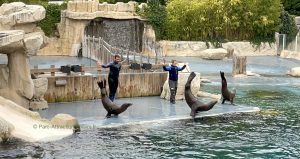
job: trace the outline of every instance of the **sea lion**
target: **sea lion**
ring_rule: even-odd
[[[221,87],[222,97],[223,99],[222,104],[226,103],[224,102],[226,101],[230,101],[232,105],[233,103],[233,101],[235,97],[236,91],[237,90],[233,90],[233,92],[230,92],[227,87],[227,82],[223,72],[220,71],[220,73],[222,81],[222,89]]]
[[[213,107],[217,102],[217,100],[214,100],[206,104],[205,104],[200,101],[192,94],[191,89],[191,83],[194,78],[195,78],[196,74],[193,72],[192,71],[188,78],[187,82],[185,86],[185,93],[184,91],[186,101],[188,105],[191,109],[191,111],[190,115],[194,118],[197,112],[200,111],[207,111],[213,108]]]
[[[127,110],[128,107],[132,105],[132,103],[125,103],[120,106],[118,106],[115,104],[108,98],[106,90],[106,80],[102,81],[97,82],[98,86],[99,86],[101,93],[101,100],[104,107],[107,111],[108,112],[106,116],[106,117],[110,117],[112,113],[113,114],[116,115],[116,116],[121,113]]]

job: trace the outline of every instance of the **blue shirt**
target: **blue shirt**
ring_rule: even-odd
[[[163,68],[165,71],[169,71],[169,80],[176,81],[178,80],[178,71],[181,71],[185,69],[186,65],[185,65],[181,68],[176,66],[170,65],[172,66],[163,66]]]

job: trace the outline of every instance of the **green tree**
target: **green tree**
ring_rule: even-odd
[[[300,16],[300,0],[282,0],[283,5],[285,10],[289,12],[289,14],[296,15],[296,16]]]
[[[274,34],[278,29],[280,22],[280,15],[282,6],[280,0],[213,0],[215,1],[207,0],[169,0],[166,8],[167,12],[166,27],[166,38],[170,40],[191,40],[214,41],[222,41],[227,40],[231,41],[238,40],[248,40],[255,44],[259,44],[262,42],[274,42]]]
[[[290,15],[288,12],[283,10],[281,16],[282,24],[280,28],[279,33],[284,34],[288,35],[287,36],[287,43],[289,43],[293,41],[297,35],[298,31],[298,29],[295,23],[294,16]]]
[[[141,17],[146,18],[148,23],[152,25],[155,31],[156,37],[158,39],[163,39],[165,35],[165,24],[167,13],[164,5],[161,5],[159,0],[149,0],[147,4],[148,4],[144,9],[144,11],[142,12],[138,10],[137,11]]]

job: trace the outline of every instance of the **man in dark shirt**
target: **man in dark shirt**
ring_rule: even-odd
[[[185,64],[182,68],[175,66],[177,65],[177,61],[176,60],[172,60],[172,62],[171,66],[168,66],[164,65],[163,68],[165,71],[169,71],[169,80],[170,96],[170,103],[175,104],[175,98],[177,90],[178,76],[178,71],[181,71],[185,69],[186,65]]]
[[[121,69],[121,59],[120,55],[115,55],[114,57],[114,61],[110,63],[105,65],[100,65],[104,68],[110,68],[110,69],[108,77],[109,91],[109,99],[113,102],[115,98],[115,96],[118,86],[119,82],[118,77],[119,79],[119,73]],[[98,63],[99,65],[99,62]]]

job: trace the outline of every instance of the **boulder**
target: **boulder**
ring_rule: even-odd
[[[80,131],[80,127],[78,122],[76,118],[68,114],[58,114],[51,119],[51,124],[54,125],[62,126],[67,128],[69,127],[73,127],[73,128],[75,132]]]
[[[34,87],[34,93],[33,98],[38,99],[44,99],[44,95],[46,92],[48,88],[48,79],[46,78],[40,78],[36,79],[33,79]]]
[[[40,32],[33,32],[35,33],[30,33],[25,35],[24,41],[26,49],[27,54],[32,55],[37,55],[38,50],[39,50],[44,42],[43,43],[44,35]]]
[[[185,85],[187,81],[188,77],[191,74],[189,73],[180,72],[179,74],[178,81],[178,85],[176,97],[176,100],[183,100],[184,98],[184,91]],[[197,76],[195,78],[192,82],[191,87],[192,93],[196,95],[197,93],[200,89],[200,73],[196,73]],[[170,100],[170,91],[169,87],[168,78],[163,85],[163,90],[160,97],[164,99]]]
[[[10,3],[5,3],[1,5],[0,10],[0,15],[7,15],[11,14],[15,12],[18,12],[25,8],[26,5],[22,2],[14,2]]]
[[[1,117],[0,118],[0,142],[2,141],[6,141],[11,137],[11,133],[14,129],[14,126],[10,123],[5,120]]]
[[[36,79],[33,79],[34,87],[34,92],[33,97],[30,102],[29,109],[34,110],[40,110],[48,108],[48,104],[46,100],[44,100],[44,95],[46,92],[48,88],[48,79],[46,78],[40,78]]]
[[[288,74],[294,77],[300,77],[300,67],[296,67],[291,69],[288,71]]]
[[[289,58],[293,59],[300,60],[300,52],[293,51],[283,50],[280,55],[280,57],[285,58]]]
[[[3,4],[0,8],[0,30],[11,30],[13,26],[26,24],[29,23],[37,22],[45,18],[46,12],[45,8],[43,6],[37,5],[25,5],[24,3],[20,2],[15,2],[11,3]],[[18,27],[19,29],[22,27]]]
[[[222,48],[217,48],[219,49],[207,49],[203,51],[202,52],[202,58],[212,60],[220,60],[224,59],[227,55],[228,54],[227,50]]]
[[[30,101],[29,109],[32,110],[43,110],[48,108],[48,104],[46,100],[42,99],[44,100],[34,101]]]

